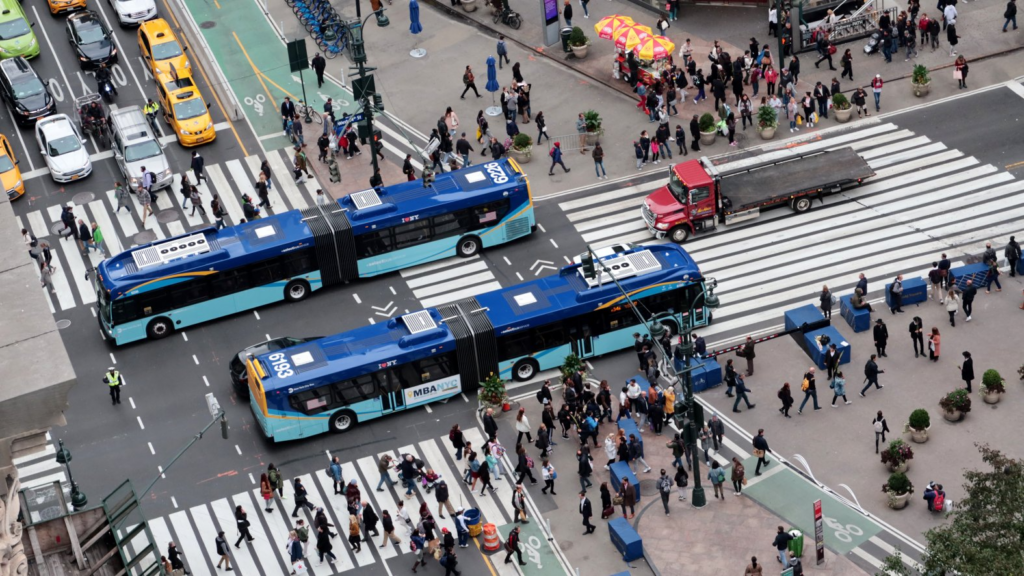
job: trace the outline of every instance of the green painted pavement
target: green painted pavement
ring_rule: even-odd
[[[290,71],[286,47],[255,2],[236,2],[210,3],[206,0],[184,0],[184,4],[192,16],[250,123],[266,150],[291,147],[290,141],[284,137],[279,109],[283,97],[289,96],[296,102],[302,98],[302,84],[298,74]],[[314,71],[310,69],[302,73],[309,103],[319,113],[328,97],[334,98],[334,111],[353,113],[357,112],[350,93],[328,80],[318,90]]]
[[[521,571],[525,574],[534,575],[565,576],[565,572],[549,542],[546,535],[538,523],[543,520],[535,518],[526,524],[509,524],[498,527],[499,534],[506,538],[515,526],[520,526],[520,548],[522,552],[523,559],[527,564]],[[504,560],[507,551],[503,546],[499,552],[492,556],[492,562],[497,565]],[[511,562],[517,562],[517,558],[514,553],[511,558]]]
[[[844,556],[883,530],[878,524],[854,511],[831,495],[822,491],[776,460],[767,468],[762,467],[762,477],[754,477],[757,459],[752,457],[742,462],[748,474],[749,485],[743,489],[744,495],[751,497],[802,531],[805,535],[804,548],[806,556],[808,549],[813,556],[814,544],[814,521],[813,504],[815,500],[822,499],[825,545]]]

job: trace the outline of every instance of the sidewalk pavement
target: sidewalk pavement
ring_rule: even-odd
[[[647,474],[638,466],[638,477],[642,496],[633,524],[642,538],[649,559],[661,574],[686,573],[741,573],[754,555],[771,571],[777,566],[771,544],[778,525],[790,527],[790,523],[747,497],[734,497],[728,480],[731,468],[726,468],[728,493],[725,501],[714,499],[712,488],[706,478],[709,469],[701,464],[702,481],[707,497],[707,506],[698,510],[690,506],[690,491],[693,485],[692,473],[685,502],[679,502],[674,490],[669,503],[671,515],[665,516],[656,486],[661,467],[674,477],[671,451],[666,445],[675,431],[666,425],[660,437],[649,431],[643,432],[645,459],[653,469]],[[605,422],[600,425],[597,449],[589,439],[593,461],[592,487],[587,492],[595,512],[591,522],[599,527],[593,535],[584,536],[578,502],[579,482],[575,452],[579,445],[576,433],[570,433],[570,439],[561,438],[560,430],[555,435],[556,446],[550,460],[560,476],[555,484],[558,496],[547,496],[539,492],[540,484],[529,488],[534,499],[545,513],[562,549],[572,564],[585,574],[605,574],[630,569],[634,575],[650,573],[641,559],[626,567],[615,547],[609,545],[608,521],[600,519],[600,485],[610,481],[610,472],[603,469],[608,460],[602,446],[605,436],[617,430],[616,425]],[[826,549],[825,565],[815,567],[813,533],[805,537],[803,561],[805,572],[832,576],[864,574],[863,570],[846,558]],[[541,418],[539,403],[531,396],[521,401],[532,424],[539,425]],[[553,390],[555,408],[561,408],[561,388]],[[539,452],[531,445],[524,443],[531,457]],[[619,507],[610,520],[619,517]],[[747,475],[754,477],[752,468]]]

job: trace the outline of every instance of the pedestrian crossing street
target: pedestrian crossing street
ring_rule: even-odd
[[[397,460],[403,454],[413,454],[447,481],[451,504],[456,508],[478,508],[481,512],[481,523],[492,523],[499,527],[513,522],[511,498],[515,478],[503,473],[511,467],[508,457],[503,458],[501,481],[491,480],[497,491],[486,496],[473,493],[461,479],[465,461],[455,462],[448,438],[444,436],[342,463],[344,482],[357,479],[363,500],[379,514],[388,509],[394,520],[400,544],[389,543],[381,549],[383,531],[363,545],[361,553],[353,553],[347,541],[349,518],[345,496],[334,495],[332,479],[324,473],[331,454],[326,454],[316,472],[298,475],[309,494],[309,502],[324,508],[339,537],[332,540],[337,561],[318,562],[313,529],[307,555],[310,575],[346,573],[402,556],[397,562],[399,566],[413,558],[409,546],[409,528],[396,516],[397,502],[402,501],[414,524],[418,523],[420,503],[425,501],[441,528],[446,528],[456,536],[455,520],[446,509],[442,520],[434,492],[429,494],[417,483],[414,497],[407,499],[393,469],[390,477],[397,482],[392,489],[385,483],[383,492],[376,491],[380,476],[377,465],[381,455],[388,454]],[[295,504],[291,470],[282,465],[281,472],[288,481],[285,488],[285,499],[275,496],[272,512],[266,512],[259,491],[259,472],[252,473],[253,489],[148,520],[158,556],[166,553],[168,543],[174,541],[182,552],[187,566],[195,576],[208,576],[218,572],[215,539],[220,529],[232,545],[238,537],[234,515],[235,506],[242,505],[247,513],[254,541],[229,550],[235,572],[247,576],[289,574],[291,566],[285,546],[296,519],[291,516]],[[54,446],[48,446],[46,454],[38,454],[17,463],[24,487],[38,486],[54,479],[44,473],[59,467],[54,460]],[[503,564],[498,557],[492,557],[493,567],[500,576],[522,575],[517,564]],[[464,429],[466,440],[476,446],[483,446],[485,439],[482,431],[476,427]],[[128,545],[134,554],[148,545],[143,532]],[[312,526],[313,514],[304,508],[298,512],[308,526]],[[466,557],[474,549],[471,541]]]
[[[722,306],[715,314],[715,323],[702,331],[704,336],[723,334],[736,335],[747,327],[764,322],[779,322],[785,309],[810,302],[815,303],[824,283],[836,294],[852,292],[859,271],[867,275],[870,291],[879,291],[900,272],[911,277],[924,275],[944,251],[957,266],[969,254],[980,254],[989,240],[1000,254],[1009,236],[1021,232],[1020,220],[1024,212],[1024,183],[1005,171],[891,123],[881,122],[851,132],[819,138],[727,164],[730,169],[793,155],[848,146],[862,154],[877,174],[862,185],[828,197],[804,214],[796,214],[784,207],[764,213],[760,218],[728,227],[717,233],[696,236],[684,244],[707,277],[717,278]],[[649,235],[639,210],[646,195],[666,182],[659,181],[560,203],[560,207],[584,240],[596,248],[622,242],[665,243]]]

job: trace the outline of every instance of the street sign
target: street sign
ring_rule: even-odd
[[[818,499],[813,503],[814,515],[815,541],[816,555],[816,562],[819,566],[824,563],[824,542],[823,525],[822,500]]]
[[[287,49],[290,67],[290,72],[297,72],[309,68],[309,62],[306,51],[305,39],[292,41],[287,44]]]

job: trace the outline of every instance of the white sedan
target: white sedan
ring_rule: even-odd
[[[157,8],[154,0],[108,0],[117,15],[118,23],[122,26],[136,26],[145,21],[153,19],[157,17]]]
[[[57,114],[39,120],[36,124],[35,133],[40,152],[43,156],[53,179],[60,183],[72,182],[87,177],[93,170],[89,154],[77,129],[68,116],[64,114]]]

